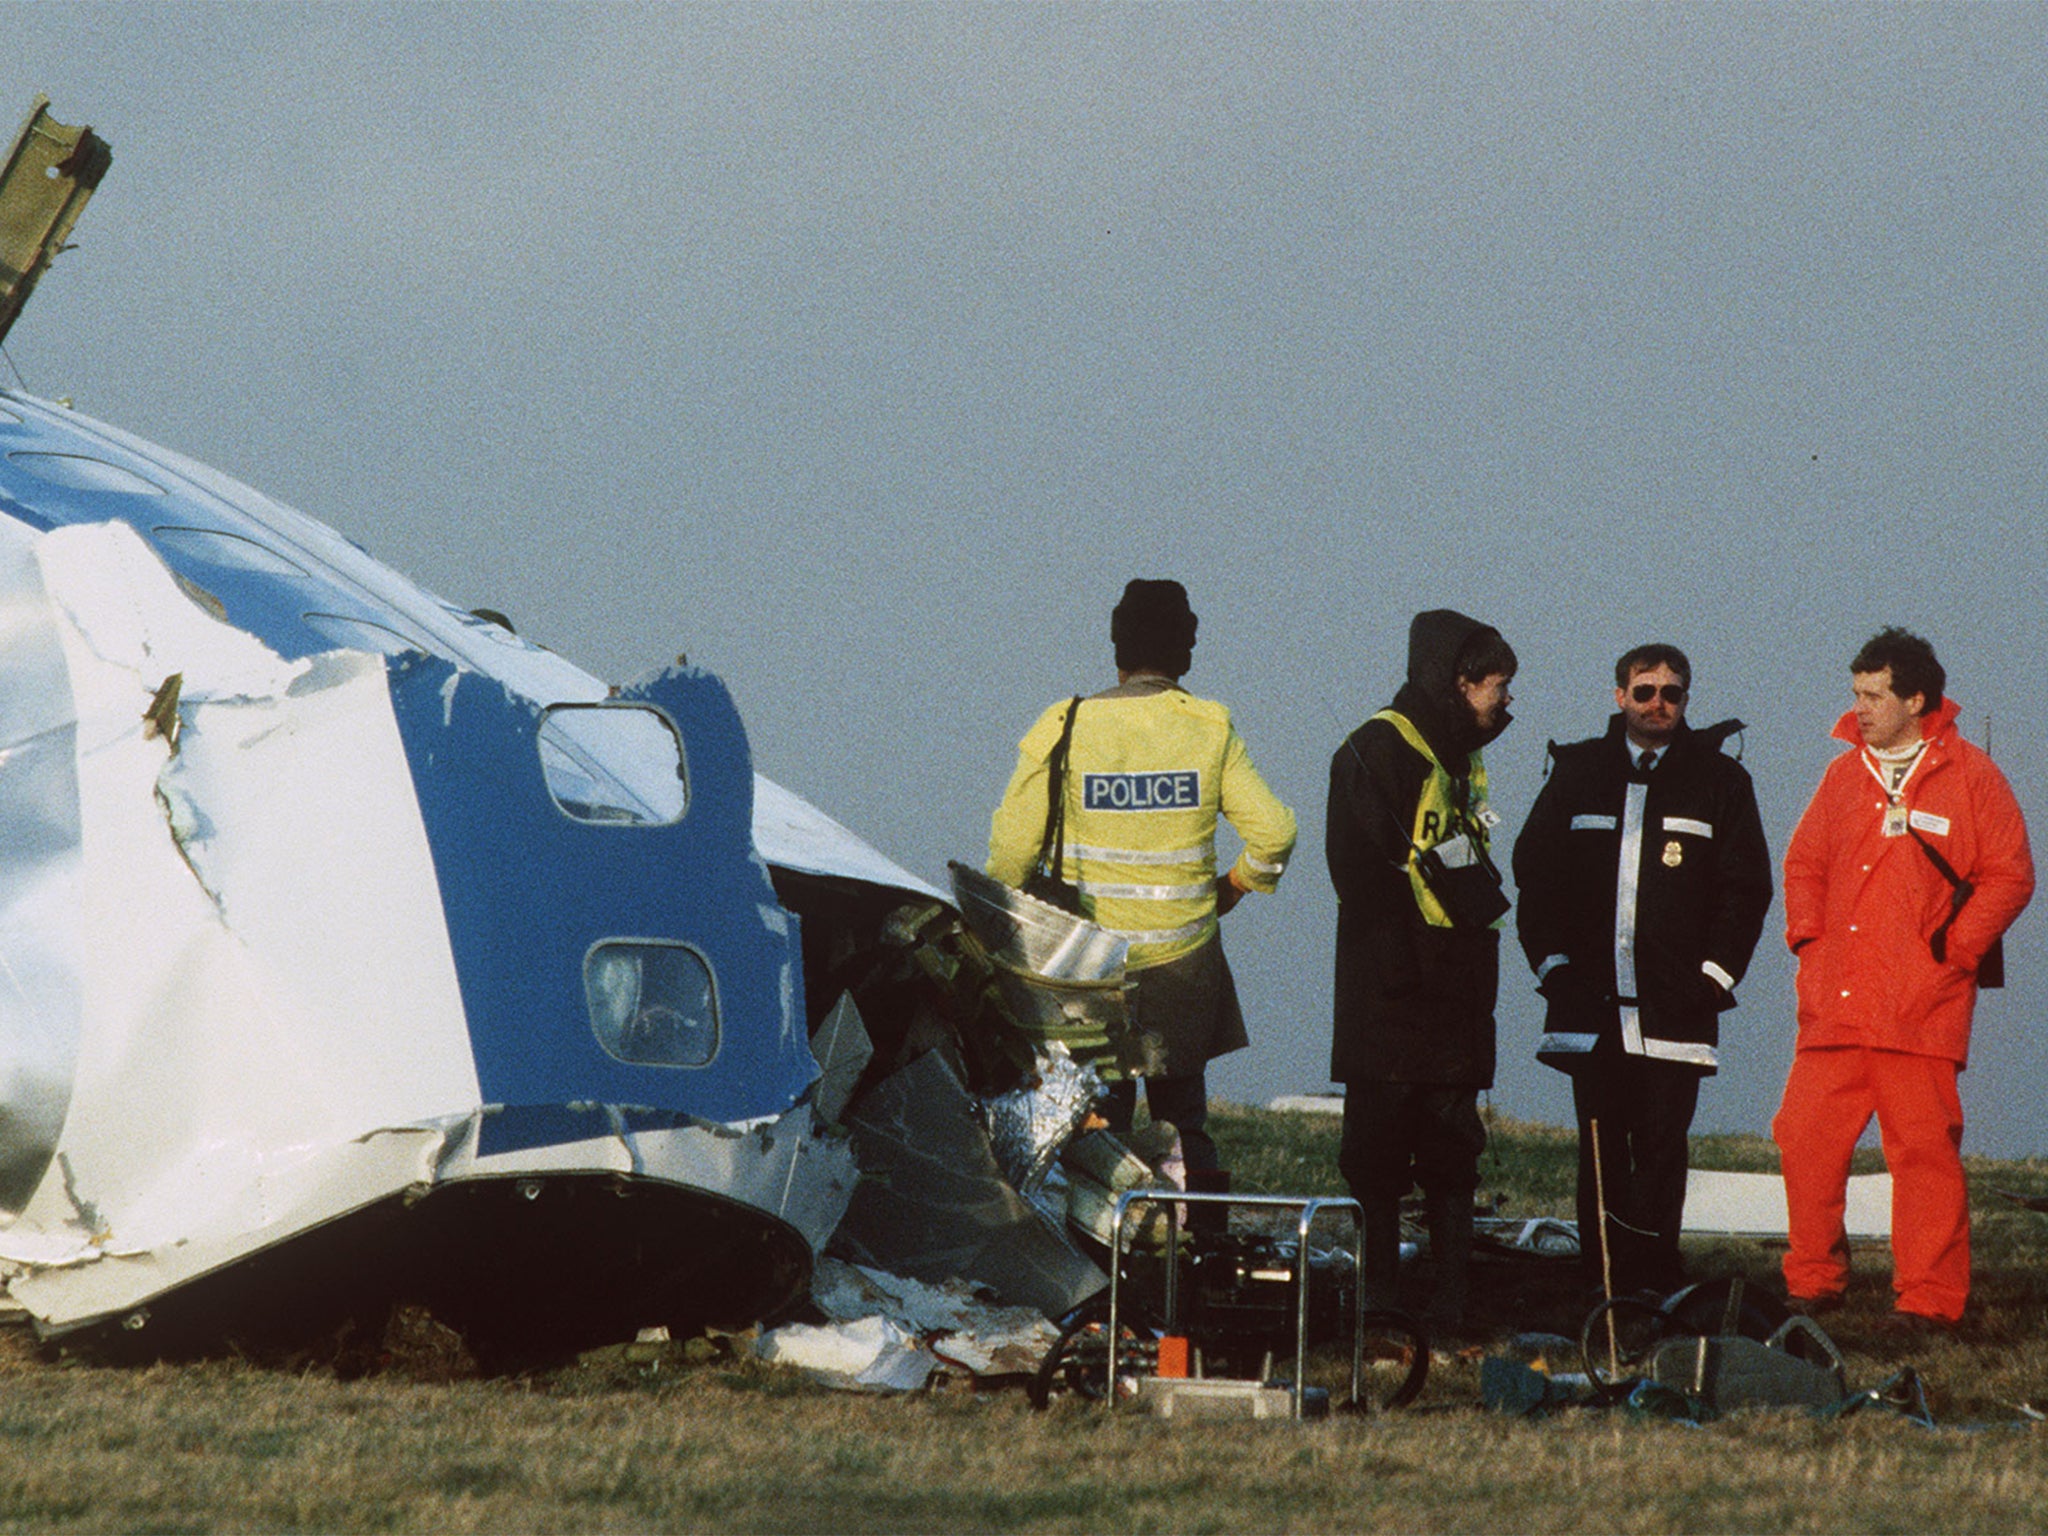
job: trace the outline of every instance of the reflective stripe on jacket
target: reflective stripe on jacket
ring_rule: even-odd
[[[1080,888],[1085,915],[1130,940],[1130,968],[1139,970],[1193,952],[1216,931],[1214,831],[1219,814],[1231,823],[1245,844],[1232,873],[1246,890],[1272,891],[1295,845],[1296,819],[1259,776],[1225,706],[1190,694],[1162,679],[1144,678],[1081,703],[1076,719],[1067,770],[1063,874]],[[1021,742],[1018,765],[993,821],[987,873],[1014,886],[1023,884],[1038,853],[1046,821],[1048,760],[1064,725],[1068,703],[1048,707]]]
[[[1402,714],[1389,707],[1371,717],[1392,724],[1404,741],[1427,761],[1429,767],[1407,836],[1411,846],[1406,863],[1411,891],[1424,921],[1435,927],[1452,927],[1451,919],[1425,881],[1417,862],[1421,854],[1468,835],[1484,850],[1489,845],[1488,782],[1482,755],[1476,750],[1469,755],[1469,793],[1446,772],[1420,731]]]
[[[1377,1081],[1483,1088],[1494,1081],[1498,928],[1442,927],[1426,921],[1411,884],[1409,834],[1419,824],[1418,804],[1442,762],[1469,763],[1485,742],[1462,704],[1444,705],[1436,693],[1411,681],[1396,694],[1394,709],[1443,751],[1418,751],[1385,711],[1368,719],[1341,744],[1332,758],[1325,829],[1327,865],[1338,900],[1333,1006],[1332,1078],[1348,1084]],[[1462,633],[1441,636],[1443,689]]]
[[[1733,720],[1699,730],[1681,725],[1647,775],[1639,766],[1618,713],[1603,736],[1550,749],[1555,765],[1530,811],[1513,850],[1519,938],[1547,1002],[1539,1059],[1568,1072],[1607,1041],[1627,1054],[1714,1071],[1718,1065],[1719,1012],[1732,1001],[1762,931],[1775,882],[1750,776],[1721,746],[1740,725]]]

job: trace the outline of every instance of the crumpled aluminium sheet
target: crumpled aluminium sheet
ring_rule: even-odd
[[[921,1336],[940,1361],[980,1376],[1018,1375],[1033,1372],[1058,1338],[1058,1326],[1032,1308],[1003,1306],[990,1302],[973,1286],[956,1278],[932,1284],[827,1257],[820,1260],[813,1277],[811,1300],[822,1311],[841,1324],[880,1314]]]
[[[65,665],[61,687],[76,724],[76,908],[15,937],[11,958],[68,974],[78,1002],[68,1114],[39,1179],[0,1238],[0,1258],[35,1266],[133,1254],[122,1266],[140,1275],[157,1267],[144,1257],[273,1226],[278,1182],[299,1183],[322,1149],[350,1146],[371,1127],[412,1127],[436,1141],[444,1118],[479,1102],[432,872],[378,658],[346,653],[293,664],[198,609],[126,525],[57,528],[32,547],[42,593],[17,580],[9,604],[41,599]],[[142,719],[158,689],[178,676],[177,748]],[[15,1288],[48,1321],[75,1313],[46,1292],[40,1301]],[[216,814],[224,799],[239,802],[234,818]]]
[[[1121,981],[1126,967],[1128,943],[1122,936],[1022,893],[971,867],[955,862],[949,866],[957,905],[967,925],[998,964],[1053,981],[1084,984]]]
[[[1016,1025],[1042,1044],[1060,1043],[1076,1055],[1128,1075],[1158,1072],[1162,1048],[1156,1035],[1132,1028],[1126,967],[1128,944],[1124,937],[1013,889],[957,861],[949,867],[965,930],[991,963],[1003,1009]]]
[[[765,1332],[754,1347],[758,1358],[797,1367],[823,1386],[866,1392],[916,1392],[944,1368],[990,1377],[1022,1375],[1034,1371],[1058,1339],[1058,1327],[1032,1308],[994,1305],[957,1278],[933,1284],[829,1258],[820,1259],[812,1284],[811,1302],[830,1319],[823,1325],[791,1324]]]
[[[1061,1317],[1106,1285],[1108,1277],[1006,1181],[994,1158],[974,1101],[941,1053],[928,1050],[867,1092],[847,1116],[862,1177],[842,1223],[832,1239],[829,1252],[859,1264],[936,1283],[956,1277],[979,1283],[1007,1303],[1030,1307],[1049,1317]]]
[[[839,1124],[860,1078],[873,1056],[873,1045],[851,992],[842,993],[810,1043],[821,1073],[812,1098],[819,1117],[825,1124]]]
[[[754,1346],[757,1357],[770,1362],[794,1366],[822,1385],[847,1390],[913,1392],[925,1386],[940,1362],[912,1330],[879,1314],[825,1326],[790,1324],[764,1333]]]
[[[1514,1218],[1474,1217],[1474,1235],[1493,1247],[1513,1250],[1548,1258],[1577,1258],[1581,1251],[1577,1222],[1551,1217]]]
[[[1077,1063],[1061,1044],[1054,1042],[1036,1056],[1035,1080],[1021,1088],[982,1100],[992,1151],[1005,1176],[1019,1192],[1029,1197],[1041,1184],[1063,1148],[1086,1119],[1102,1091],[1102,1079],[1093,1067]]]
[[[0,1273],[8,1277],[7,1289],[47,1331],[57,1332],[127,1311],[165,1290],[384,1197],[473,1177],[575,1173],[630,1174],[708,1190],[778,1215],[818,1248],[843,1214],[858,1176],[845,1141],[818,1137],[808,1103],[771,1122],[743,1129],[707,1123],[655,1130],[629,1131],[611,1114],[612,1130],[587,1141],[479,1156],[477,1133],[491,1111],[483,1108],[436,1121],[380,1127],[344,1144],[264,1151],[243,1140],[176,1164],[199,1184],[187,1201],[96,1202],[82,1183],[76,1220],[40,1225],[20,1223],[0,1235]],[[187,1223],[182,1239],[143,1224],[175,1219]]]

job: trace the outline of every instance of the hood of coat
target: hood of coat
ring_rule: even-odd
[[[1513,718],[1504,710],[1494,727],[1481,731],[1457,686],[1456,663],[1461,650],[1473,636],[1496,632],[1493,627],[1449,609],[1419,612],[1410,623],[1407,681],[1396,697],[1395,706],[1416,725],[1449,772],[1460,773],[1459,760],[1498,737]]]
[[[1669,743],[1662,750],[1689,753],[1698,751],[1711,752],[1720,750],[1728,738],[1746,730],[1745,723],[1736,717],[1697,729],[1681,719]],[[1618,711],[1611,715],[1605,735],[1599,740],[1602,744],[1626,741],[1626,717]]]
[[[1947,696],[1941,704],[1921,717],[1922,740],[1938,743],[1955,730],[1960,711],[1958,704],[1952,696]],[[1844,713],[1833,728],[1832,736],[1859,748],[1865,744],[1853,709]]]

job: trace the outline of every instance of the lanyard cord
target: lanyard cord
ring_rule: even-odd
[[[1913,775],[1926,759],[1926,744],[1923,740],[1913,756],[1911,762],[1895,788],[1890,785],[1872,749],[1865,748],[1862,757],[1865,767],[1877,781],[1891,804],[1896,805],[1903,803],[1905,790]]]

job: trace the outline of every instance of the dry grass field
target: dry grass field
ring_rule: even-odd
[[[1439,1359],[1420,1403],[1394,1414],[1302,1424],[1171,1424],[1067,1401],[1033,1414],[1019,1389],[963,1388],[905,1399],[835,1395],[752,1361],[731,1341],[697,1341],[649,1359],[616,1354],[526,1378],[477,1380],[429,1326],[395,1339],[381,1368],[348,1380],[326,1365],[222,1361],[124,1371],[88,1366],[39,1349],[23,1334],[0,1340],[0,1528],[39,1531],[756,1531],[2034,1531],[2048,1518],[2048,1443],[2026,1406],[2048,1403],[2048,1219],[1998,1200],[1994,1187],[2048,1194],[2048,1165],[1975,1163],[1979,1297],[1962,1337],[1896,1345],[1878,1336],[1887,1303],[1881,1253],[1831,1330],[1849,1357],[1852,1386],[1870,1386],[1908,1363],[1924,1377],[1937,1429],[1878,1412],[1828,1424],[1795,1412],[1745,1414],[1700,1427],[1577,1408],[1538,1421],[1506,1420],[1479,1405],[1477,1356],[1512,1331],[1576,1328],[1574,1289],[1534,1260],[1491,1264],[1472,1335]],[[1221,1117],[1220,1138],[1243,1184],[1294,1191],[1330,1187],[1335,1124],[1242,1110]],[[1486,1177],[1514,1215],[1567,1212],[1570,1138],[1546,1128],[1498,1125]],[[1692,1252],[1696,1269],[1771,1283],[1776,1255],[1766,1245],[1727,1243]],[[1769,1146],[1737,1137],[1701,1141],[1697,1160],[1712,1167],[1769,1168]]]

